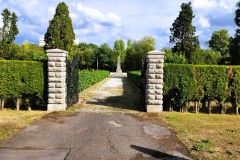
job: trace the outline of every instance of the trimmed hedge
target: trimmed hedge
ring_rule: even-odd
[[[6,98],[11,96],[15,98],[21,98],[24,96],[37,96],[41,98],[42,99],[44,99],[45,85],[46,75],[43,74],[47,72],[46,63],[42,62],[27,61],[5,60],[0,60],[0,98]]]
[[[101,70],[92,71],[86,70],[81,70],[83,71],[79,71],[79,92],[83,91],[84,89],[88,88],[93,85],[97,83],[105,78],[109,75],[109,71]]]
[[[139,88],[140,88],[141,82],[141,71],[131,71],[127,72],[127,75],[135,85]]]
[[[178,108],[183,109],[188,107],[189,101],[193,101],[197,103],[198,110],[200,106],[200,102],[204,102],[201,104],[205,105],[205,102],[208,102],[216,100],[219,104],[219,105],[223,110],[223,103],[230,100],[235,108],[236,106],[236,112],[238,111],[238,107],[240,104],[240,66],[230,66],[208,65],[201,65],[179,64],[165,64],[164,69],[164,86],[163,90],[164,100],[164,106],[170,107],[173,106]],[[140,84],[140,78],[141,74],[140,71],[132,71],[128,73],[130,79],[136,84]],[[211,111],[211,106],[208,105],[210,113]]]

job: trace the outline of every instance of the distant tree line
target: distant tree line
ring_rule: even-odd
[[[142,61],[143,58],[148,51],[155,50],[155,42],[154,38],[150,36],[146,36],[137,41],[129,40],[125,44],[123,40],[119,39],[115,41],[113,47],[110,47],[106,42],[99,46],[91,43],[89,44],[82,42],[76,45],[74,43],[75,35],[69,13],[68,6],[63,1],[57,5],[53,19],[49,21],[49,26],[44,37],[44,40],[46,44],[44,47],[40,47],[35,44],[31,44],[27,40],[21,45],[14,43],[15,37],[19,33],[17,25],[17,15],[13,12],[8,11],[8,9],[4,9],[2,13],[3,26],[0,29],[0,59],[38,60],[46,60],[46,54],[44,50],[58,48],[68,51],[70,59],[77,54],[79,55],[79,69],[104,69],[113,71],[116,69],[117,57],[120,56],[123,70],[140,70]],[[170,29],[171,32],[170,41],[174,46],[170,48],[165,47],[160,50],[165,51],[165,63],[192,64],[229,64],[240,65],[240,2],[236,4],[235,21],[237,28],[234,37],[230,37],[227,30],[223,29],[218,31],[214,31],[209,41],[206,42],[210,49],[200,49],[199,37],[195,35],[196,27],[191,24],[195,16],[192,10],[191,2],[187,3],[182,3],[180,13],[173,23]]]

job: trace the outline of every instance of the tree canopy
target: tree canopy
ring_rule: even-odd
[[[230,46],[229,50],[230,48],[231,63],[237,65],[235,64],[240,64],[240,0],[236,5],[237,8],[235,12],[235,24],[236,24],[238,28],[236,29],[235,36],[234,38],[231,38],[230,42]]]
[[[227,57],[229,55],[229,51],[230,37],[227,30],[223,29],[222,30],[216,31],[214,31],[212,35],[210,40],[208,41],[209,45],[209,47],[215,51],[215,52],[219,52],[221,55],[222,56]]]
[[[191,62],[191,58],[196,50],[198,47],[199,49],[199,41],[197,36],[195,36],[196,29],[195,26],[192,25],[192,21],[194,17],[191,5],[191,2],[187,3],[182,3],[181,8],[181,10],[178,17],[176,19],[172,25],[172,28],[170,28],[171,34],[170,39],[170,43],[176,44],[175,45],[172,49],[174,53],[178,53],[186,56],[189,61],[190,62]]]
[[[62,2],[58,4],[55,14],[53,18],[49,23],[50,23],[46,33],[44,37],[44,40],[46,44],[45,47],[45,49],[52,49],[57,48],[65,50],[69,52],[70,52],[74,44],[75,35],[72,24],[72,21],[69,15],[69,13],[68,6],[63,2]]]
[[[15,37],[19,32],[17,25],[17,15],[13,12],[11,13],[7,8],[5,9],[4,9],[2,13],[1,12],[3,23],[2,29],[1,27],[0,30],[0,58],[10,59],[11,55],[15,53],[13,53],[11,51],[12,43],[14,42],[15,38]]]
[[[128,46],[126,53],[126,57],[124,63],[127,70],[141,70],[142,65],[142,61],[143,57],[147,54],[147,52],[155,50],[155,41],[153,37],[149,36],[146,36],[141,39],[141,40],[133,42],[132,44]]]

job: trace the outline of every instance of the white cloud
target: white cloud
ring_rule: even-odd
[[[0,19],[0,28],[3,27],[3,23]]]
[[[212,0],[193,0],[193,3],[192,4],[194,8],[199,9],[210,9],[216,7],[217,5],[216,1]]]
[[[208,20],[209,19],[203,18],[205,17],[200,17],[198,21],[200,25],[204,28],[209,28],[211,25]]]
[[[90,21],[102,23],[106,23],[110,24],[114,26],[121,26],[121,18],[117,15],[114,13],[110,12],[105,15],[103,15],[105,14],[96,9],[90,7],[84,6],[80,3],[74,3],[73,6],[75,6],[79,12],[84,14],[87,18]]]
[[[55,8],[54,7],[50,7],[48,8],[48,12],[50,15],[54,15],[55,11]]]

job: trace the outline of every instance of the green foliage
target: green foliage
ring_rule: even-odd
[[[2,15],[3,22],[3,26],[1,30],[2,34],[1,35],[1,42],[2,46],[4,44],[8,44],[12,43],[15,39],[15,36],[19,33],[18,28],[16,24],[17,20],[17,15],[13,12],[12,14],[7,8],[5,9],[4,9],[1,15]]]
[[[199,102],[204,100],[209,101],[215,100],[219,102],[221,108],[223,104],[226,99],[233,98],[238,106],[240,103],[240,67],[236,66],[232,67],[232,73],[229,77],[225,70],[227,70],[226,66],[208,65],[201,65],[179,64],[168,64],[164,63],[164,86],[163,90],[164,100],[164,104],[167,106],[174,106],[176,109],[180,107],[187,108],[189,101],[194,101]],[[129,77],[138,87],[140,83],[140,71],[132,71],[128,73]],[[231,94],[227,93],[230,92]]]
[[[68,7],[64,2],[60,2],[62,3],[59,3],[56,9],[56,12],[53,19],[50,22],[49,26],[45,35],[44,38],[45,44],[46,42],[45,49],[52,49],[57,48],[65,50],[69,52],[71,52],[72,48],[74,44],[75,35],[72,24],[72,21],[69,15],[69,12]]]
[[[180,54],[175,54],[172,52],[173,51],[167,48],[164,48],[163,51],[165,52],[164,61],[166,63],[182,64],[187,64],[188,62],[185,56]]]
[[[99,54],[97,55],[98,57],[99,68],[101,69],[108,70],[115,70],[116,68],[116,63],[113,62],[117,62],[116,61],[115,57],[114,52],[109,46],[107,43],[105,43],[101,45],[100,48]]]
[[[236,65],[240,64],[240,44],[239,46],[240,42],[240,3],[239,1],[236,5],[237,8],[235,12],[235,20],[234,18],[236,25],[239,27],[236,30],[235,37],[231,38],[230,43],[230,47],[229,47],[231,59],[231,63],[234,65]]]
[[[192,20],[195,16],[194,17],[191,5],[191,2],[187,3],[182,3],[181,8],[181,10],[178,17],[176,19],[172,25],[172,29],[171,27],[170,29],[172,36],[170,36],[170,43],[172,43],[176,45],[173,47],[173,51],[174,53],[178,53],[186,56],[188,60],[189,63],[191,63],[191,59],[196,49],[199,48],[199,43],[198,38],[199,37],[195,36],[196,29],[195,26],[192,25]]]
[[[226,95],[225,93],[227,89],[228,83],[226,71],[226,67],[224,66],[212,66],[206,65],[200,66],[196,65],[195,67],[194,65],[194,74],[197,81],[197,85],[202,87],[204,91],[204,95],[205,99],[209,101],[213,100],[217,100],[220,104],[222,102],[226,99]]]
[[[138,41],[132,43],[134,44],[131,44],[130,40],[129,43],[126,53],[126,56],[124,64],[125,64],[127,70],[140,70],[142,66],[142,60],[145,55],[150,51],[155,50],[155,41],[153,37],[149,36],[145,36],[145,37]]]
[[[240,104],[240,67],[234,66],[233,67],[229,67],[228,70],[229,87],[229,92],[231,93],[229,93],[231,97],[231,102],[232,100],[233,105],[236,109],[236,114],[239,114],[238,109],[238,108]]]
[[[85,70],[81,70],[83,71],[79,71],[79,92],[83,91],[84,89],[88,88],[93,85],[97,83],[105,78],[109,75],[109,72],[108,71],[100,70],[93,71]]]
[[[223,29],[222,30],[216,31],[214,31],[212,35],[210,40],[208,41],[209,45],[209,47],[215,51],[215,52],[219,52],[221,55],[222,56],[227,57],[229,55],[229,51],[230,37],[227,30]]]
[[[12,61],[0,60],[0,96],[1,98],[5,98],[11,96],[15,97],[16,98],[20,98],[24,95],[34,95],[44,99],[45,83],[46,77],[47,76],[43,74],[46,73],[46,67],[45,63],[40,62],[26,61]]]
[[[172,64],[171,64],[165,64],[164,69],[164,93],[163,93],[167,100],[176,107],[187,107],[187,101],[192,100],[195,94],[196,88],[196,81],[194,78],[193,69],[193,65]]]
[[[196,64],[201,65],[205,64],[212,65],[217,65],[219,60],[220,60],[221,55],[220,57],[219,53],[212,51],[214,50],[204,49],[197,49],[195,52],[194,57],[192,57],[192,64]]]
[[[139,88],[140,88],[141,82],[141,71],[128,71],[127,74],[128,78],[130,78],[133,83]]]
[[[16,26],[17,20],[17,15],[13,12],[12,14],[7,8],[5,9],[4,9],[1,15],[2,15],[3,22],[3,26],[4,27],[0,28],[0,58],[3,59],[10,59],[15,53],[12,52],[12,47],[14,46],[13,41],[15,40],[15,36],[19,33],[17,25]]]

